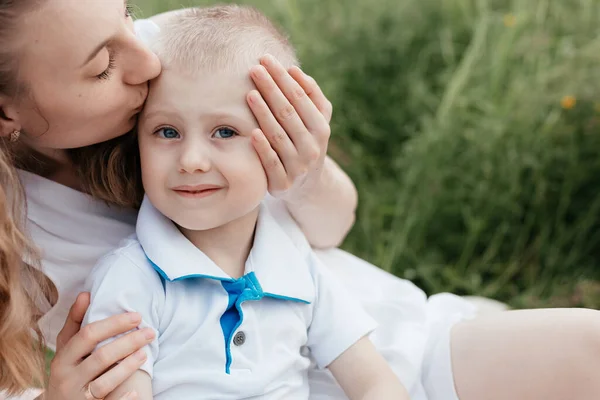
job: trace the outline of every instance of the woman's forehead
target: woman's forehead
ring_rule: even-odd
[[[86,59],[98,46],[118,33],[123,25],[125,6],[123,0],[44,0],[36,10],[27,14],[24,19],[24,28],[20,36],[26,52],[37,57],[42,57],[47,61],[58,58],[64,66],[84,63]]]

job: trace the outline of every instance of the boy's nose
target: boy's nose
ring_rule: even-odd
[[[208,172],[211,168],[211,162],[210,157],[206,150],[198,148],[198,146],[190,146],[182,152],[180,160],[180,172],[192,173],[201,172]]]

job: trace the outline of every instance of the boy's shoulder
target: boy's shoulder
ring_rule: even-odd
[[[141,275],[154,278],[160,283],[160,278],[147,257],[135,233],[122,240],[117,247],[99,259],[92,271],[91,276],[96,278],[103,276],[112,271],[120,275],[125,279]]]
[[[293,218],[282,201],[268,194],[263,201],[263,207],[260,211],[267,213],[274,221],[279,229],[285,234],[285,238],[291,242],[301,254],[306,255],[310,253],[312,249],[306,237],[297,223]]]

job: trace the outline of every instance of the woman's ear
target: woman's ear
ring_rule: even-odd
[[[20,131],[22,129],[19,112],[17,106],[13,100],[8,98],[4,96],[0,96],[0,137],[7,137],[12,133],[16,131]]]

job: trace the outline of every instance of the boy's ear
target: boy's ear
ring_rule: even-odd
[[[0,96],[0,137],[4,137],[9,136],[12,132],[21,130],[21,126],[20,115],[17,107],[14,101],[4,96]]]

